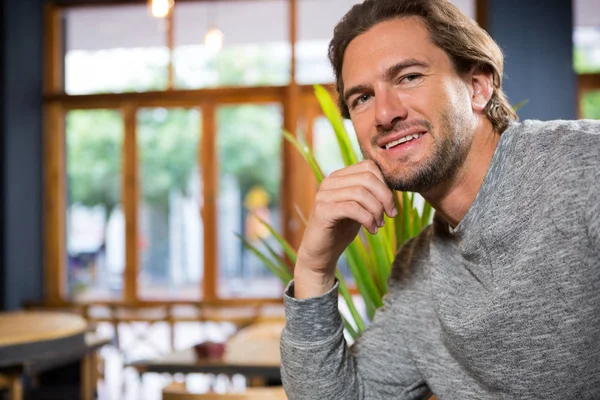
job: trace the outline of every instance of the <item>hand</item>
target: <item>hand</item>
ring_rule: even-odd
[[[362,224],[373,235],[384,225],[384,213],[393,218],[397,213],[392,192],[385,183],[381,172],[373,161],[367,160],[334,172],[323,180],[316,195],[312,211],[299,249],[295,271],[295,298],[304,298],[317,296],[326,292],[333,286],[337,261],[343,252],[357,235]]]

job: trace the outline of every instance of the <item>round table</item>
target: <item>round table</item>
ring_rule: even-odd
[[[11,388],[11,399],[18,399],[22,398],[21,375],[33,366],[50,362],[65,353],[84,350],[86,345],[85,340],[85,334],[87,327],[86,320],[77,315],[64,313],[35,311],[0,312],[0,385]]]

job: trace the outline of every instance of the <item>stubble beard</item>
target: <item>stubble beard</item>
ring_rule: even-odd
[[[429,127],[427,134],[432,135],[432,147],[429,155],[417,164],[399,167],[395,170],[387,170],[376,160],[372,160],[378,165],[389,188],[393,190],[426,193],[455,178],[466,160],[472,141],[472,135],[468,133],[471,128],[463,116],[459,112],[453,113],[444,111],[439,114],[439,130],[434,135],[429,122],[421,122]],[[363,150],[363,155],[368,158],[368,154]]]

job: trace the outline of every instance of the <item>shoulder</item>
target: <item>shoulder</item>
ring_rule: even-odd
[[[562,169],[591,167],[600,163],[600,121],[590,120],[559,120],[549,121],[527,120],[520,123],[512,123],[503,134],[507,136],[502,138],[513,157],[515,162],[519,164],[535,164],[549,169],[558,168]]]
[[[510,136],[513,141],[522,143],[524,142],[537,147],[544,147],[551,149],[567,145],[571,148],[580,148],[588,144],[596,144],[600,143],[600,121],[592,120],[556,120],[550,121],[526,120],[521,123],[517,123],[511,124],[505,133]]]

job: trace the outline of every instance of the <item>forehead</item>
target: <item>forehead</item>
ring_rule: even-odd
[[[377,24],[351,41],[345,51],[342,68],[342,77],[345,87],[371,80],[376,77],[383,77],[388,68],[404,60],[415,59],[431,65],[449,63],[449,59],[443,50],[438,47],[431,41],[429,33],[423,21],[418,17],[403,17],[382,22]]]

